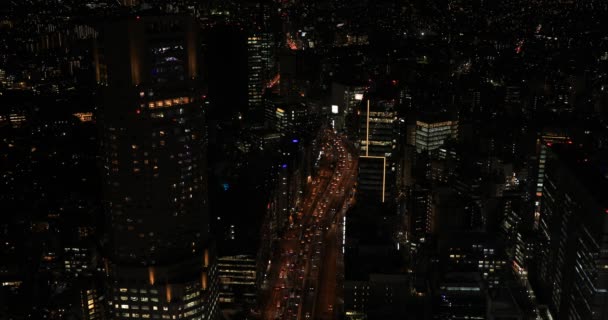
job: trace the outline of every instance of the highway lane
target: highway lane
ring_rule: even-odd
[[[301,264],[310,249],[306,249],[307,242],[302,235],[309,224],[314,211],[320,199],[324,193],[318,190],[324,190],[329,184],[328,178],[323,174],[319,174],[321,175],[313,181],[313,188],[310,196],[304,204],[302,210],[302,217],[300,223],[303,226],[294,225],[281,240],[280,251],[280,257],[273,259],[270,275],[270,283],[271,295],[266,304],[265,312],[263,313],[264,319],[283,319],[282,315],[285,307],[284,298],[287,291],[294,287],[294,282],[301,280],[296,271],[291,265],[297,263]],[[298,252],[298,258],[293,257]],[[305,275],[301,275],[303,280]]]
[[[294,272],[289,273],[291,277],[284,277],[285,273],[291,268],[293,272],[295,268],[289,267],[297,261],[301,270],[301,260],[308,258],[308,254],[310,249],[303,236],[307,229],[310,230],[311,221],[320,200],[323,196],[328,185],[332,174],[327,161],[321,161],[322,165],[317,176],[312,181],[312,186],[311,191],[307,196],[300,211],[301,215],[286,234],[280,241],[280,256],[275,256],[272,260],[268,287],[271,291],[269,297],[267,297],[263,314],[263,319],[280,319],[286,305],[283,301],[285,296],[285,289],[288,290],[293,287],[292,283],[300,278],[304,279],[304,272],[300,272],[300,276],[294,275]],[[298,254],[294,260],[294,253]]]
[[[272,290],[265,300],[262,316],[263,319],[335,319],[335,312],[337,281],[336,283],[338,253],[342,243],[338,241],[336,229],[341,218],[352,197],[352,191],[356,178],[356,158],[350,151],[344,139],[327,130],[322,138],[324,157],[318,175],[312,179],[312,190],[305,198],[299,215],[280,241],[280,254],[272,259],[268,289]]]
[[[329,217],[329,227],[324,236],[324,248],[321,266],[321,270],[314,319],[336,319],[338,314],[337,302],[338,300],[338,280],[337,276],[342,264],[337,260],[341,257],[340,252],[342,243],[341,234],[338,236],[345,212],[352,204],[354,198],[351,192],[356,181],[356,161],[352,161],[344,169],[340,183],[336,188],[336,192],[332,195],[332,213]]]

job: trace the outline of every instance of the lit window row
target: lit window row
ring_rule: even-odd
[[[180,97],[178,98],[168,99],[153,101],[148,103],[148,107],[151,109],[160,108],[165,108],[180,105],[187,104],[193,101],[188,97]]]

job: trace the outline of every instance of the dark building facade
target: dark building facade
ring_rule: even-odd
[[[395,181],[397,141],[397,133],[396,128],[397,114],[392,102],[387,100],[369,101],[369,99],[359,113],[359,148],[358,199],[366,199],[370,201],[388,202],[394,194]]]
[[[606,189],[606,174],[601,174],[601,167],[591,159],[586,159],[584,153],[570,146],[554,146],[547,151],[547,159],[545,167],[540,224],[539,262],[537,275],[541,290],[552,314],[559,319],[606,319],[608,315],[608,242],[606,241],[608,232],[608,207],[601,192]]]
[[[205,111],[201,97],[196,25],[192,19],[179,16],[139,16],[113,22],[107,25],[102,43],[97,52],[98,81],[105,85],[102,119],[104,198],[106,217],[105,260],[107,307],[112,319],[140,318],[163,319],[215,319],[218,287],[213,247],[209,239],[207,192]]]

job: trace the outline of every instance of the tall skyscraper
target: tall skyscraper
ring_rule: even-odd
[[[543,134],[536,141],[537,148],[536,148],[538,160],[538,166],[536,167],[537,175],[535,191],[534,224],[534,229],[538,229],[541,209],[541,203],[543,192],[544,180],[545,166],[548,148],[555,144],[570,144],[573,142],[567,134],[559,132],[553,132],[549,130],[544,130]]]
[[[104,198],[104,209],[107,217],[106,236],[104,245],[107,305],[110,319],[150,318],[155,319],[216,319],[218,283],[217,285],[215,254],[209,239],[207,192],[205,115],[200,87],[197,28],[194,19],[181,16],[138,16],[109,23],[106,27],[97,56],[100,82],[105,85],[102,119]]]
[[[368,100],[360,112],[359,127],[359,148],[358,195],[360,199],[366,198],[375,201],[379,200],[382,202],[387,202],[393,190],[396,165],[397,134],[396,129],[397,113],[391,101],[381,100],[372,102]]]
[[[426,236],[434,231],[435,224],[432,207],[432,193],[430,188],[418,184],[409,189],[408,204],[407,203],[409,221],[408,221],[410,236],[415,242],[422,242]]]
[[[250,110],[254,110],[259,109],[262,105],[262,96],[264,88],[263,77],[262,52],[261,53],[262,43],[262,38],[258,35],[251,35],[247,37],[248,65],[248,75],[247,79],[248,91],[248,106]]]
[[[248,107],[249,111],[253,111],[260,117],[263,113],[263,95],[266,88],[275,86],[279,81],[277,70],[275,70],[274,37],[270,30],[270,24],[272,13],[277,11],[275,5],[272,1],[246,1],[239,1],[242,17],[248,25],[248,30],[253,30],[247,34],[247,67]]]
[[[540,285],[540,292],[554,317],[558,319],[608,319],[608,242],[606,241],[608,232],[608,204],[604,193],[608,186],[605,165],[587,158],[582,150],[566,145],[555,145],[547,149],[540,221],[540,240],[538,254],[538,274],[534,275]]]
[[[249,110],[255,110],[262,111],[262,98],[265,88],[274,84],[278,79],[272,79],[272,72],[274,69],[274,58],[272,50],[273,46],[273,39],[271,33],[261,31],[250,34],[247,38],[248,64],[248,104]]]

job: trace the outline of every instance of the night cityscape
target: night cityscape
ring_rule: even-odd
[[[147,319],[255,320],[608,320],[608,0],[2,0],[0,4],[0,320],[104,320]]]

